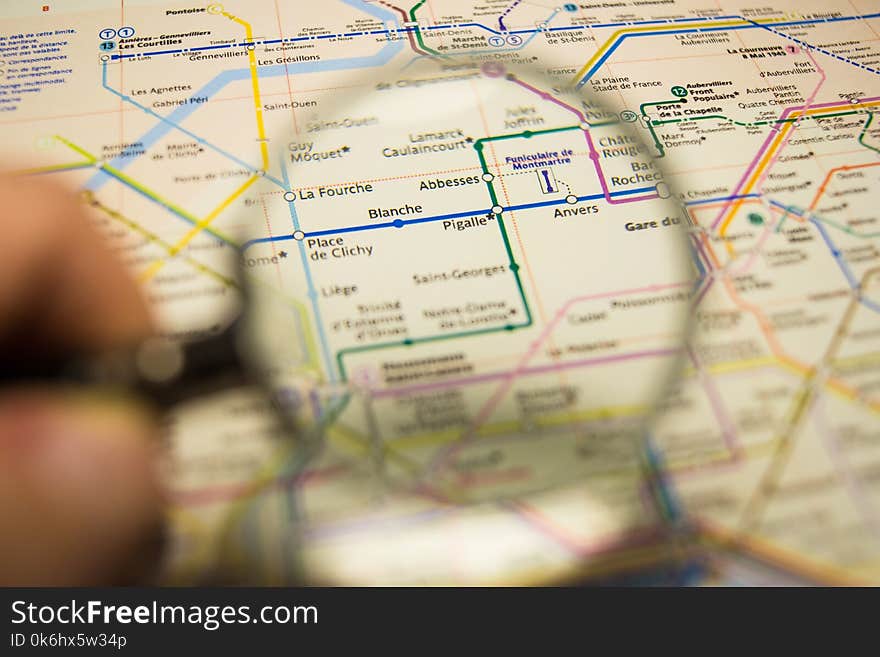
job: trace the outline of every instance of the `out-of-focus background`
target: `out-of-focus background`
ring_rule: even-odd
[[[182,409],[169,420],[172,546],[163,575],[168,583],[196,583],[227,567],[260,584],[292,581],[305,570],[318,581],[365,583],[533,583],[567,581],[710,584],[872,584],[880,579],[880,319],[878,191],[880,187],[880,12],[874,1],[858,0],[764,4],[747,0],[581,3],[508,0],[329,0],[323,3],[229,0],[222,3],[117,0],[20,1],[0,7],[0,149],[14,170],[55,177],[81,190],[82,201],[139,278],[168,335],[182,338],[216,333],[237,304],[230,260],[243,218],[260,241],[244,260],[248,273],[287,292],[282,302],[315,382],[331,384],[349,376],[382,383],[389,399],[406,386],[428,386],[395,408],[394,444],[416,455],[441,443],[448,428],[465,422],[487,437],[529,429],[572,433],[593,462],[602,507],[506,500],[487,517],[424,497],[361,514],[343,465],[320,459],[303,474],[260,395],[240,391]],[[361,301],[351,287],[387,274],[404,256],[436,266],[440,242],[416,235],[407,243],[349,238],[324,245],[306,243],[309,191],[321,196],[320,181],[306,190],[284,177],[271,143],[274,134],[300,135],[287,156],[315,169],[348,153],[313,150],[314,112],[327,112],[377,70],[417,71],[420,59],[463,57],[541,64],[560,85],[578,84],[615,107],[653,147],[691,215],[696,323],[683,380],[670,395],[640,457],[583,433],[584,421],[614,422],[622,408],[591,409],[577,378],[594,358],[618,353],[615,336],[579,349],[546,327],[601,321],[608,304],[624,302],[610,290],[607,300],[579,307],[558,303],[539,266],[529,267],[529,211],[506,213],[523,288],[533,303],[535,332],[498,340],[463,340],[401,352],[369,350],[420,327],[391,308]],[[384,157],[404,157],[414,182],[492,174],[504,183],[502,204],[528,185],[537,202],[566,192],[562,180],[477,162],[471,152],[440,172],[403,150],[419,143],[455,139],[408,137]],[[505,135],[540,129],[540,114],[528,104],[507,109]],[[346,269],[330,270],[315,252],[357,246],[382,255],[344,256]],[[472,478],[520,475],[503,468],[504,450],[470,466]],[[337,424],[338,439],[357,445],[368,417],[353,426]],[[363,185],[381,185],[370,171],[352,170],[350,184]],[[344,211],[325,239],[338,240],[350,222]],[[426,294],[455,300],[454,292],[437,287]],[[540,335],[533,364],[520,361]],[[350,126],[369,125],[369,116],[349,116]],[[491,322],[485,309],[473,311],[474,321]],[[620,376],[640,379],[621,364]]]

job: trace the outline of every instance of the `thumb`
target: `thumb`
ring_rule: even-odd
[[[155,566],[160,546],[163,507],[156,460],[158,445],[157,433],[147,414],[127,405],[64,392],[28,391],[0,394],[0,585],[88,585],[137,583]]]

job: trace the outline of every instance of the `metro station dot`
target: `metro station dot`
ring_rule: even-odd
[[[251,44],[250,44],[246,46],[247,51],[251,51],[255,50],[255,45]]]
[[[295,196],[294,192],[290,191],[286,191],[283,196],[284,200],[288,202],[292,202],[295,200]]]
[[[577,204],[578,200],[578,198],[574,195],[568,195],[565,200],[569,204]]]
[[[484,173],[482,177],[483,181],[487,182],[491,182],[493,181],[495,177],[493,174],[489,173]]]
[[[393,226],[397,228],[401,228],[404,227],[404,223],[402,219],[397,219],[393,222]]]
[[[589,129],[590,129],[591,126],[585,121],[579,124],[580,129],[585,131]]]
[[[758,226],[764,224],[764,218],[761,214],[755,213],[751,213],[748,215],[748,219],[751,224]]]
[[[520,268],[518,264],[516,263],[511,263],[510,266],[510,270],[514,272],[520,271],[519,270]]]
[[[296,241],[300,241],[304,240],[305,236],[304,232],[300,230],[293,232],[293,237]]]
[[[497,206],[493,206],[492,211],[493,214],[498,215],[502,214],[503,210],[504,209],[500,206],[496,205]]]
[[[101,54],[100,59],[102,62],[106,62],[110,60],[110,56],[108,55],[102,55]]]

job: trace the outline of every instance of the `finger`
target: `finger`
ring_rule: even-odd
[[[0,395],[0,585],[91,585],[133,583],[156,563],[162,520],[163,497],[159,483],[156,455],[158,444],[150,418],[135,408],[60,392],[28,391]]]
[[[2,177],[0,181],[0,234],[4,243],[3,256],[0,260],[0,339],[8,343],[14,337],[40,347],[50,344],[65,348],[86,349],[125,345],[149,335],[151,327],[150,316],[138,286],[92,225],[74,194],[39,179]]]

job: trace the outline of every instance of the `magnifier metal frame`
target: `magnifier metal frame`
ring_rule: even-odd
[[[657,188],[660,199],[670,198],[669,205],[676,208],[683,225],[679,229],[682,244],[687,246],[685,250],[689,254],[691,250],[687,228],[690,218],[681,201],[682,197],[670,188],[670,180],[662,179]],[[636,126],[626,127],[627,121],[621,118],[618,112],[608,110],[607,104],[592,94],[582,92],[581,97],[585,97],[594,110],[615,117],[615,122],[620,124],[626,132],[638,136],[637,143],[646,149],[646,153],[653,153],[652,146],[643,137]],[[669,367],[666,373],[667,380],[659,386],[666,392],[671,391],[683,364],[685,352],[684,347],[693,329],[693,315],[688,312],[682,327],[681,352],[676,365]],[[668,529],[671,537],[670,544],[674,544],[674,552],[681,554],[691,551],[682,547],[691,541],[685,517],[668,518]],[[384,477],[381,463],[385,448],[379,441],[375,441],[370,451],[363,459],[368,467],[379,473],[380,484],[395,489],[397,482]],[[662,497],[665,493],[662,489],[666,485],[661,474],[656,473],[647,475],[649,487],[658,489],[651,496]],[[648,427],[657,413],[663,400],[659,397],[652,401],[650,413],[645,416],[644,428]],[[455,60],[452,64],[452,69],[465,69],[469,66],[483,68],[487,62],[463,62]],[[643,459],[645,470],[657,467],[654,455],[645,454]],[[506,64],[489,63],[507,77],[518,69],[506,70]],[[318,449],[326,445],[322,436],[315,435],[309,442]],[[560,93],[552,88],[545,93],[545,100],[550,100],[551,95]],[[420,482],[415,482],[416,486],[403,488],[418,491]],[[336,112],[325,115],[328,119],[340,113]],[[656,156],[648,154],[648,159],[656,162]],[[292,472],[287,468],[284,475],[289,478]],[[478,501],[463,499],[464,504]],[[361,390],[363,394],[370,395],[370,390]],[[386,78],[391,81],[393,74],[389,74]],[[359,386],[349,384],[353,390]],[[643,434],[639,440],[646,440]],[[307,465],[300,460],[302,467]],[[695,274],[694,283],[698,282]],[[647,449],[646,442],[643,447]]]

